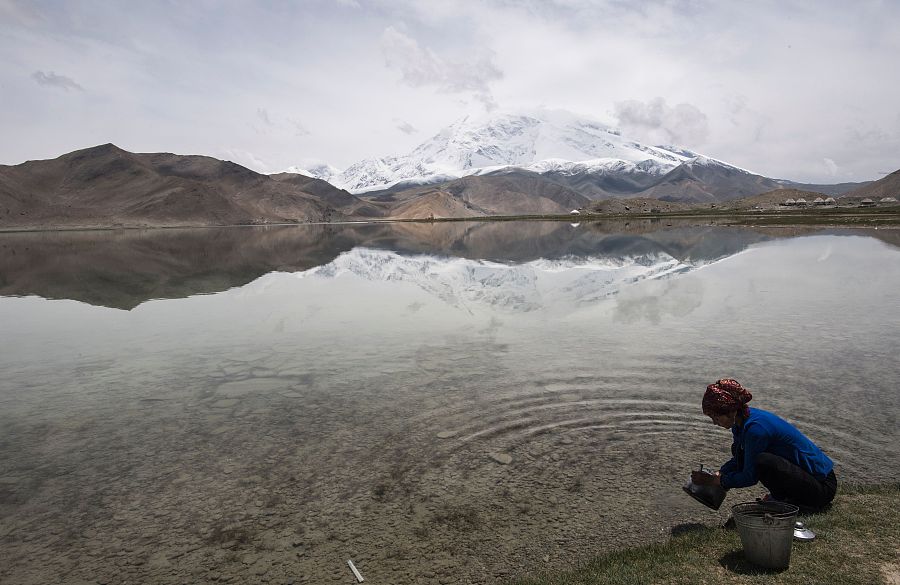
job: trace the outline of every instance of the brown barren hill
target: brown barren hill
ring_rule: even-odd
[[[394,206],[390,211],[390,217],[394,219],[415,219],[480,217],[486,215],[483,211],[471,208],[465,201],[444,190],[435,190],[415,197]]]
[[[871,199],[877,203],[884,198],[894,198],[900,200],[900,170],[897,170],[876,181],[842,195],[841,200],[861,200],[867,198]]]
[[[304,192],[314,196],[331,206],[340,210],[344,215],[356,217],[380,217],[385,214],[386,206],[363,200],[343,189],[337,188],[324,180],[293,173],[279,173],[268,176],[277,181],[296,186]]]
[[[395,202],[389,216],[396,218],[417,218],[461,217],[511,215],[554,215],[568,213],[574,209],[583,208],[591,202],[588,198],[573,190],[548,180],[535,173],[519,171],[508,174],[464,177],[434,186],[417,187],[392,194],[391,198]]]
[[[107,144],[70,153],[51,160],[30,161],[16,166],[0,166],[0,229],[23,227],[39,228],[72,227],[219,225],[322,221],[342,214],[336,207],[290,182],[278,181],[231,162],[204,156],[178,155],[168,153],[138,154]]]
[[[766,208],[773,208],[782,204],[789,199],[804,199],[811,205],[816,198],[826,199],[829,195],[819,192],[788,188],[781,188],[757,195],[746,197],[725,203],[722,207],[730,209],[752,209],[757,207]]]
[[[715,203],[755,195],[780,187],[778,181],[704,157],[699,158],[683,163],[659,179],[658,183],[636,194],[643,197],[695,203]]]
[[[588,208],[592,213],[607,214],[635,214],[661,212],[665,213],[676,212],[696,208],[701,205],[688,203],[665,201],[644,197],[636,197],[625,199],[612,199],[594,202]],[[709,207],[709,204],[702,204],[703,207]]]

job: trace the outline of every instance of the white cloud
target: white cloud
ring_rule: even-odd
[[[293,128],[294,137],[295,136],[299,137],[309,135],[311,132],[298,120],[288,116],[287,120],[288,124]]]
[[[444,93],[465,93],[470,94],[484,104],[488,110],[496,106],[489,84],[502,78],[503,74],[493,62],[491,54],[484,52],[479,55],[475,55],[468,61],[452,61],[442,58],[429,48],[420,46],[418,42],[393,26],[388,26],[382,34],[381,47],[387,66],[400,71],[402,82],[412,87],[431,86]]]
[[[83,87],[69,77],[63,75],[59,75],[51,71],[47,73],[40,71],[36,71],[32,74],[32,78],[40,85],[58,88],[67,91],[72,90],[83,91]]]
[[[409,135],[417,133],[419,131],[409,123],[403,120],[396,118],[393,119],[396,128],[402,132]]]
[[[254,124],[252,126],[257,133],[269,136],[286,135],[291,135],[295,137],[309,136],[310,132],[303,123],[294,117],[290,116],[283,116],[276,114],[270,113],[267,108],[257,108],[256,113],[257,119],[262,123],[262,127]]]
[[[26,2],[18,0],[0,0],[0,14],[6,22],[28,25],[33,25],[41,21],[41,17],[39,13],[39,9],[34,2]]]
[[[693,148],[703,144],[709,133],[708,117],[695,106],[685,103],[669,106],[664,98],[657,97],[645,102],[634,99],[615,103],[615,114],[621,129],[626,136],[631,136],[657,144],[687,145]]]
[[[769,176],[812,182],[867,180],[900,166],[900,121],[895,96],[900,94],[900,77],[892,75],[900,49],[900,2],[800,2],[724,3],[707,0],[459,0],[310,0],[298,3],[201,2],[129,3],[0,0],[0,85],[2,89],[0,164],[14,164],[110,141],[132,150],[217,154],[225,144],[283,169],[311,156],[345,167],[363,158],[406,152],[454,120],[498,106],[519,111],[545,104],[613,122],[616,113],[635,139],[678,144]],[[838,163],[837,175],[823,162],[826,157]]]
[[[264,160],[253,153],[239,148],[228,148],[220,150],[219,156],[224,160],[228,160],[255,171],[262,173],[268,173],[274,171],[273,167]]]

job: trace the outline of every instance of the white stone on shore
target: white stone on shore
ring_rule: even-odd
[[[507,465],[512,462],[512,458],[509,454],[503,453],[493,453],[489,455],[493,460],[503,465]]]

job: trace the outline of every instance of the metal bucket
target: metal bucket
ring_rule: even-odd
[[[789,566],[792,542],[794,534],[794,523],[799,510],[797,506],[780,502],[754,502],[733,505],[732,512],[743,547],[745,556],[748,561],[766,569],[785,569]]]

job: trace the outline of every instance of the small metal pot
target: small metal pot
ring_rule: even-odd
[[[726,497],[726,490],[718,485],[698,485],[689,480],[687,484],[682,489],[694,499],[704,505],[714,510],[718,510]],[[701,472],[706,473],[711,476],[715,475],[707,471],[701,467]]]
[[[814,540],[816,536],[813,531],[805,527],[804,522],[796,521],[794,525],[794,531],[793,535],[794,539],[802,541],[809,541]]]

